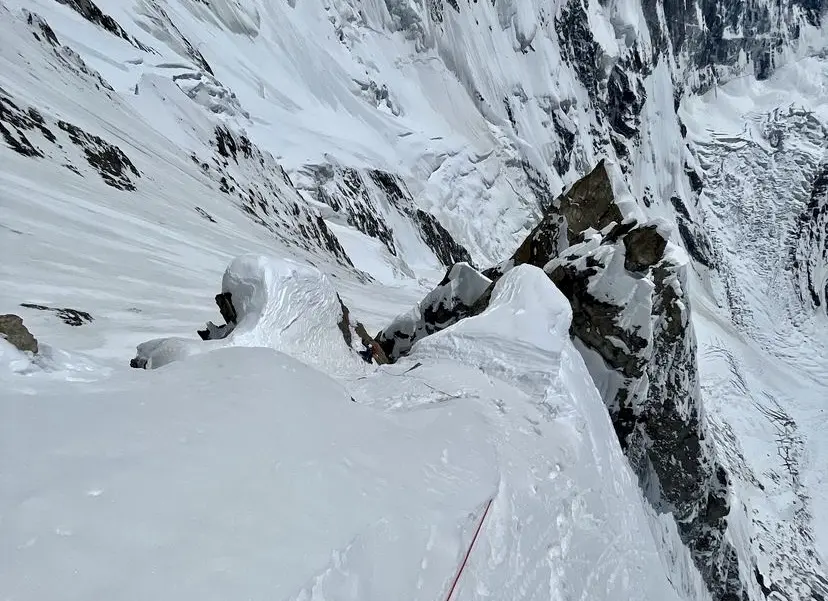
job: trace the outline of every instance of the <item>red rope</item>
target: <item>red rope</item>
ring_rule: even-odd
[[[446,598],[445,601],[450,601],[453,595],[468,561],[475,543],[481,530],[489,509],[493,502],[493,497],[487,503],[484,511],[471,542],[468,548],[462,563],[459,568]]]

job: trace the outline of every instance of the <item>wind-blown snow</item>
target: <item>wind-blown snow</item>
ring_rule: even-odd
[[[263,347],[285,352],[310,365],[316,366],[334,374],[360,372],[363,363],[348,347],[339,328],[343,315],[341,303],[329,279],[317,269],[288,259],[273,259],[258,255],[243,255],[233,260],[225,271],[220,292],[230,294],[238,319],[231,332],[222,339],[204,341],[194,338],[168,338],[152,340],[138,345],[138,356],[147,360],[147,368],[154,369],[193,354],[198,354],[226,346]]]

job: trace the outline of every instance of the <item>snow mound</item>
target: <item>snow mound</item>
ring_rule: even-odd
[[[570,304],[542,270],[528,265],[522,265],[511,270],[498,281],[494,288],[488,307],[479,317],[466,319],[451,328],[426,339],[421,344],[428,348],[418,354],[438,352],[445,343],[454,344],[459,337],[468,338],[480,336],[484,344],[463,344],[464,350],[454,349],[449,353],[463,353],[483,349],[487,351],[489,346],[495,339],[504,351],[503,355],[508,357],[510,345],[533,350],[551,357],[559,355],[563,346],[568,345],[568,331],[572,316]],[[501,361],[500,353],[474,358],[485,371],[492,360]]]
[[[686,598],[705,599],[704,585],[685,550],[648,509],[614,434],[608,415],[581,357],[568,337],[572,314],[569,302],[541,269],[524,264],[509,271],[495,284],[488,308],[418,342],[400,362],[359,381],[359,397],[408,415],[415,407],[462,407],[471,401],[483,410],[490,426],[483,435],[496,450],[500,483],[480,538],[469,560],[469,579],[458,598],[471,599],[511,591],[510,599],[610,599],[617,601],[647,599],[678,600],[677,586]],[[673,542],[672,555],[659,553],[663,537]]]
[[[11,344],[0,334],[0,375],[4,376],[23,372],[31,365],[31,354],[19,350]]]
[[[176,337],[150,340],[138,346],[138,358],[145,360],[147,369],[154,369],[185,357],[229,346],[264,347],[281,351],[307,364],[324,368],[329,373],[348,373],[363,368],[363,362],[351,352],[338,325],[343,319],[342,306],[336,291],[327,276],[316,268],[287,259],[250,254],[235,258],[227,268],[222,279],[222,292],[231,294],[232,302],[237,314],[237,323],[224,339],[203,341]]]

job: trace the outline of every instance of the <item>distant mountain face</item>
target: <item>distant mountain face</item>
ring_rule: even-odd
[[[702,307],[692,314],[701,341],[697,352],[692,328],[681,339],[682,371],[691,375],[668,391],[672,371],[659,382],[667,398],[678,389],[691,400],[693,436],[713,439],[704,443],[704,486],[728,487],[730,517],[711,516],[726,544],[708,575],[716,599],[758,599],[775,591],[784,598],[820,598],[828,593],[805,483],[771,478],[779,491],[794,490],[794,497],[764,515],[748,497],[765,484],[753,471],[765,458],[735,459],[743,432],[713,410],[707,425],[703,405],[722,402],[704,380],[714,375],[701,358],[697,385],[695,357],[715,347],[733,358],[737,344],[706,334],[710,323],[726,322],[733,340],[746,341],[789,369],[828,370],[818,359],[828,314],[828,6],[821,0],[692,1],[480,0],[137,0],[0,0],[0,155],[8,175],[20,171],[46,189],[137,220],[195,220],[204,236],[230,237],[240,221],[252,225],[255,237],[349,278],[389,281],[464,261],[485,269],[511,256],[544,216],[560,210],[556,197],[604,159],[615,165],[615,203],[672,226],[671,241],[688,252],[690,273],[675,312],[687,320],[684,303]],[[703,553],[710,548],[688,509],[681,528]],[[652,379],[675,366],[655,355],[635,375]],[[798,507],[795,536],[782,531],[787,510]],[[765,406],[748,392],[734,395],[746,403],[746,412]],[[56,200],[44,210],[73,214]],[[24,215],[22,201],[10,209]]]

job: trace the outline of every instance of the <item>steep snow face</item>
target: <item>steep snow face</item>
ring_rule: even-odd
[[[700,380],[717,444],[735,481],[735,490],[749,520],[733,532],[755,556],[757,580],[763,592],[790,598],[818,598],[827,594],[825,575],[826,533],[823,517],[825,471],[820,460],[826,376],[826,317],[821,299],[825,259],[823,174],[826,157],[826,83],[828,76],[824,60],[813,58],[780,69],[766,81],[739,80],[683,102],[682,118],[688,125],[688,138],[705,182],[695,206],[685,207],[687,217],[706,224],[716,270],[709,271],[699,264],[694,272],[694,318],[699,339]]]
[[[15,355],[6,374],[17,390],[48,392],[47,381],[136,378],[120,371],[136,343],[152,338],[192,337],[181,347],[207,349],[191,332],[210,317],[216,278],[234,256],[256,252],[314,265],[320,272],[297,270],[297,295],[327,280],[374,333],[417,300],[458,259],[484,268],[510,256],[560,191],[605,158],[619,167],[609,178],[642,202],[633,212],[678,223],[672,242],[685,246],[694,262],[687,286],[701,349],[700,382],[711,417],[713,441],[736,476],[733,518],[727,534],[740,555],[741,577],[752,600],[775,594],[793,598],[824,595],[826,531],[817,502],[826,497],[819,400],[825,399],[825,212],[823,208],[825,61],[824,3],[795,0],[652,2],[389,0],[177,0],[101,1],[0,0],[0,245],[12,259],[0,263],[1,310],[22,313],[43,344],[33,361]],[[642,571],[656,573],[652,598],[669,598],[656,565],[666,565],[671,581],[684,598],[703,598],[674,528],[665,516],[648,518],[660,555]],[[350,370],[351,354],[327,329],[338,309],[328,293],[308,329],[334,355],[301,356],[326,371]],[[582,581],[572,566],[543,571],[572,541],[562,536],[543,560],[542,535],[523,557],[553,584],[538,586],[544,595]],[[518,599],[535,595],[502,576],[519,572],[493,539],[483,541],[508,569],[491,572],[492,589],[463,589],[472,598],[512,591]],[[297,342],[254,327],[246,341],[296,352]],[[373,547],[333,577],[340,584],[380,554]],[[586,576],[624,597],[625,583],[614,589],[617,573]],[[505,531],[532,529],[517,511]],[[391,529],[386,537],[400,541],[412,532]],[[618,521],[642,539],[634,521]],[[289,316],[306,317],[294,307],[273,322]],[[590,382],[576,378],[567,385],[590,388]],[[192,360],[206,370],[212,358]]]
[[[610,421],[581,358],[567,335],[572,315],[569,303],[539,268],[521,265],[497,280],[486,310],[419,341],[408,356],[392,367],[393,371],[380,373],[358,382],[357,399],[367,395],[376,405],[408,411],[469,402],[481,405],[492,428],[491,441],[496,450],[500,476],[485,536],[470,560],[469,572],[476,586],[463,589],[458,598],[554,599],[559,598],[640,599],[709,598],[685,548],[672,556],[653,542],[653,537],[676,540],[675,526],[660,522],[642,502],[641,494],[615,440]]]
[[[760,59],[771,66],[820,49],[819,7],[789,3],[772,8],[759,4],[746,11],[739,3],[655,6],[624,1],[606,6],[579,2],[416,3],[369,0],[241,3],[143,0],[134,8],[118,1],[59,5],[46,1],[3,0],[13,12],[21,5],[51,26],[42,42],[67,47],[72,59],[39,56],[33,63],[63,66],[78,59],[96,93],[125,100],[129,106],[94,113],[110,132],[126,130],[115,114],[143,123],[194,161],[181,172],[216,190],[276,236],[307,247],[318,243],[334,254],[359,254],[358,247],[379,243],[388,249],[380,264],[363,260],[361,267],[393,276],[411,276],[410,268],[462,260],[488,265],[509,254],[555,195],[607,155],[622,166],[636,195],[658,216],[675,217],[669,198],[690,199],[693,191],[686,173],[692,166],[674,109],[685,88],[681,82],[704,71],[707,83],[747,70]],[[114,146],[134,165],[134,154],[159,145],[144,131],[101,141]],[[34,106],[55,84],[48,79],[23,86],[19,110],[34,108],[38,115],[67,102]],[[53,158],[83,172],[85,163]],[[304,202],[298,202],[290,178],[296,180]],[[138,178],[124,162],[124,178]],[[27,46],[23,56],[38,56],[36,49]],[[83,129],[80,116],[68,124]],[[156,193],[146,176],[141,184]],[[190,196],[181,185],[176,196]]]
[[[109,593],[125,599],[162,598],[222,599],[241,594],[248,598],[372,600],[445,598],[480,523],[482,527],[454,598],[483,599],[498,591],[515,600],[578,597],[601,599],[708,599],[702,581],[669,525],[650,513],[616,442],[606,411],[569,336],[570,305],[541,270],[523,265],[503,277],[494,288],[488,310],[423,340],[409,359],[362,376],[341,377],[339,383],[294,358],[265,348],[223,348],[177,360],[161,369],[112,374],[91,384],[54,381],[41,364],[30,365],[26,377],[7,378],[2,410],[0,570],[5,593],[24,600],[59,595],[70,600]],[[297,327],[327,331],[297,295],[271,296],[269,279],[254,277],[265,265],[275,274],[292,267],[280,260],[244,257],[229,266],[224,285],[238,295],[239,328],[260,332],[276,312],[298,313]],[[3,365],[24,360],[3,342]]]

